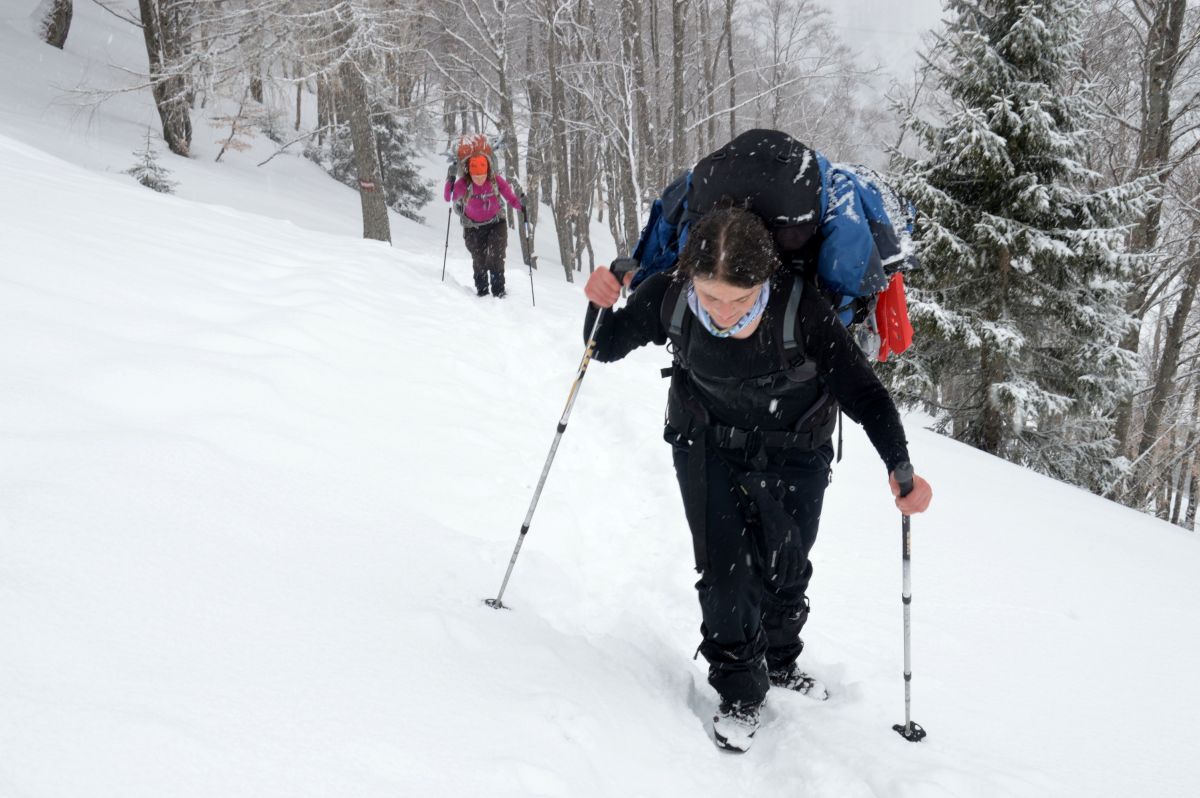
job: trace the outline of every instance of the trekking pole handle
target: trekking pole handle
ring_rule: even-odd
[[[624,257],[613,260],[609,267],[610,272],[616,277],[619,284],[624,288],[624,275],[636,272],[640,267],[639,261],[633,258]]]
[[[900,497],[906,497],[913,489],[913,468],[910,462],[904,461],[896,466],[893,473],[900,487]]]

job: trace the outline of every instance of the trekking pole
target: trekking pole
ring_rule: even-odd
[[[444,282],[448,252],[448,243],[453,212],[453,208],[452,207],[448,209],[448,215],[446,237],[443,265],[442,282]]]
[[[910,742],[919,742],[927,735],[922,727],[911,720],[911,652],[910,648],[911,626],[910,617],[911,593],[911,547],[910,516],[902,513],[902,558],[903,580],[902,594],[904,629],[905,724],[894,724],[893,729]],[[900,497],[907,496],[913,488],[913,469],[911,463],[906,461],[898,465],[893,473],[900,487]]]
[[[533,254],[533,241],[532,230],[528,220],[527,214],[523,206],[522,213],[522,224],[527,245],[526,257],[526,263],[529,268],[529,275],[531,287],[531,297],[532,305],[536,308],[536,300],[534,292],[533,270],[535,266],[536,257]],[[524,202],[524,196],[521,201]]]
[[[555,455],[565,430],[587,368],[592,358],[595,348],[597,331],[608,310],[602,308],[597,315],[590,331],[585,351],[579,366],[577,375],[571,387],[563,413],[559,420],[553,441],[519,534],[518,539],[497,596],[483,600],[485,604],[493,608],[507,608],[502,602],[502,598],[528,530]],[[622,258],[614,261],[609,268],[621,284],[625,274],[635,270],[639,265],[637,261],[629,258]]]

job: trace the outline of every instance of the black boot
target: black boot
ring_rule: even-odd
[[[491,293],[497,298],[502,298],[506,295],[505,286],[505,281],[504,272],[492,270],[490,273],[491,281]]]
[[[793,691],[821,701],[825,700],[829,697],[827,688],[821,681],[804,672],[793,662],[789,666],[775,670],[769,671],[769,678],[772,686]]]
[[[474,281],[478,297],[486,296],[488,293],[488,279],[486,271],[474,272]]]
[[[713,717],[713,728],[714,740],[718,747],[737,752],[744,752],[748,750],[760,723],[761,703],[745,705],[735,702],[721,701],[717,714]]]

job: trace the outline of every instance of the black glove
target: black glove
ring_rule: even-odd
[[[800,528],[784,507],[784,497],[788,489],[787,484],[777,475],[759,472],[751,472],[737,476],[741,489],[750,501],[750,516],[757,515],[759,536],[759,550],[763,571],[767,579],[777,585],[786,585],[795,583],[802,577],[807,561],[802,545]]]
[[[449,165],[446,178],[447,182],[455,182],[458,177],[458,163]]]

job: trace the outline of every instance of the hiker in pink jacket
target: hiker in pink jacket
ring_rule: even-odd
[[[444,194],[446,200],[454,202],[464,229],[464,240],[473,260],[474,280],[478,297],[487,295],[490,281],[491,294],[500,299],[505,296],[504,270],[507,241],[507,228],[500,201],[501,197],[516,210],[522,210],[523,206],[507,181],[493,170],[490,159],[482,154],[469,158],[467,165],[470,179],[460,178],[453,180],[453,171],[447,178]]]

